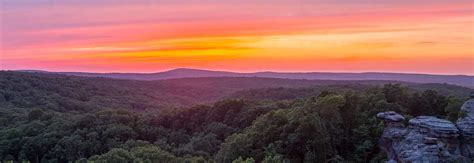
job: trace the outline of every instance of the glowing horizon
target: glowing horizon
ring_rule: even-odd
[[[284,0],[255,2],[248,0],[226,2],[211,0],[171,1],[129,0],[113,1],[71,0],[66,2],[50,0],[39,0],[31,3],[26,0],[1,1],[0,34],[0,70],[34,69],[56,71],[111,72],[156,72],[179,68],[190,68],[244,72],[268,71],[291,72],[385,72],[474,75],[474,19],[472,2],[461,0],[455,2],[419,0],[391,0],[380,2],[368,0],[324,0],[316,2],[304,0],[296,1]]]

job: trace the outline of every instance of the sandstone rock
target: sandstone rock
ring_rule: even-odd
[[[393,148],[397,146],[395,145],[401,137],[403,137],[406,133],[405,127],[403,123],[405,119],[403,116],[395,112],[391,111],[387,112],[377,113],[377,118],[384,120],[385,127],[384,132],[382,136],[379,140],[379,145],[382,150],[385,151],[390,161],[388,162],[396,162],[397,159],[399,154],[398,155],[397,151]]]
[[[428,137],[424,137],[424,143],[427,144],[434,145],[432,144],[437,144],[439,140],[438,138]]]
[[[414,118],[409,121],[409,127],[418,131],[426,135],[437,138],[456,138],[460,135],[458,133],[459,131],[454,124],[447,120],[441,119],[435,117],[429,116],[419,116],[415,118]]]
[[[410,120],[407,127],[404,126],[404,122],[405,118],[399,114],[391,111],[377,114],[377,117],[384,120],[386,126],[379,144],[382,150],[386,151],[389,162],[438,162],[470,162],[469,158],[461,155],[459,136],[459,131],[455,125],[449,121],[430,116],[420,116]]]
[[[465,102],[461,108],[460,113],[460,117],[457,122],[457,127],[459,128],[461,136],[461,147],[462,153],[463,155],[471,158],[472,160],[474,157],[474,93],[471,93],[471,96],[469,100]]]
[[[382,112],[377,114],[377,118],[379,118],[383,119],[387,121],[398,122],[405,121],[405,118],[401,115],[393,111],[390,111],[386,112]]]

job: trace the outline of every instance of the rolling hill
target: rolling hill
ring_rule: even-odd
[[[197,104],[209,104],[226,98],[233,97],[252,99],[261,99],[265,96],[272,96],[280,93],[283,99],[316,95],[321,91],[329,88],[342,89],[363,89],[374,86],[380,86],[390,83],[399,83],[415,90],[423,90],[434,89],[445,95],[461,97],[467,96],[472,89],[446,84],[424,84],[383,80],[367,80],[359,81],[337,80],[322,80],[288,79],[253,77],[216,77],[182,78],[150,81],[117,79],[93,77],[87,77],[71,76],[53,73],[31,73],[7,71],[0,71],[0,97],[4,97],[0,101],[6,101],[19,107],[29,107],[52,108],[59,111],[74,110],[95,110],[99,108],[120,108],[138,110],[160,110],[160,108],[189,106]],[[276,92],[268,95],[268,92]],[[260,93],[261,97],[255,97]],[[299,96],[287,96],[289,94]]]
[[[48,73],[54,73],[77,76],[90,77],[99,77],[120,79],[139,80],[159,80],[183,78],[215,77],[256,77],[271,78],[294,79],[321,80],[378,80],[399,81],[419,83],[443,83],[467,87],[474,88],[474,76],[460,75],[440,75],[418,74],[392,73],[367,72],[365,73],[340,73],[318,72],[298,72],[292,73],[270,72],[241,73],[221,71],[215,71],[195,69],[189,69],[181,68],[168,71],[155,73],[98,73],[76,72],[51,72],[30,70],[27,72]]]

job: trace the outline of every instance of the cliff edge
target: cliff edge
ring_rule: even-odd
[[[464,103],[461,109],[461,116],[455,124],[447,120],[431,116],[418,116],[408,121],[408,125],[405,125],[405,118],[401,115],[392,111],[380,113],[376,116],[384,121],[385,127],[383,134],[379,141],[379,145],[382,150],[386,152],[389,162],[438,162],[460,162],[471,163],[474,153],[474,94],[471,94],[470,99]]]

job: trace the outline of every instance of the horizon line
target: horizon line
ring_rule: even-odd
[[[394,72],[386,71],[356,71],[352,72],[344,71],[276,71],[272,70],[250,71],[242,71],[222,70],[208,69],[194,68],[190,68],[182,67],[180,68],[167,69],[162,71],[138,72],[103,72],[81,71],[54,71],[38,69],[0,69],[0,71],[12,71],[29,72],[27,71],[34,72],[38,72],[61,73],[78,73],[101,74],[151,74],[162,73],[179,70],[194,70],[218,72],[235,73],[245,74],[262,73],[295,73],[293,74],[300,73],[312,73],[345,74],[365,74],[369,73],[390,74],[394,74],[417,75],[427,75],[450,76],[461,76],[474,77],[474,74],[436,74],[432,73],[412,72],[400,72],[392,71]]]

